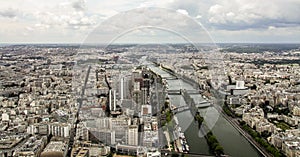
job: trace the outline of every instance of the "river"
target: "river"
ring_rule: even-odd
[[[223,146],[225,153],[233,157],[258,157],[262,156],[233,126],[220,114],[212,107],[208,107],[199,109],[199,111],[204,118],[204,122],[210,124],[211,130],[218,140],[221,145]],[[199,134],[198,125],[194,121],[194,119],[189,110],[184,112],[178,113],[175,115],[178,119],[180,126],[184,132],[188,143],[190,147],[190,152],[195,153],[211,155],[209,148],[203,135]],[[185,89],[190,90],[194,89],[194,87],[180,79],[171,79],[172,75],[155,66],[150,66],[151,70],[159,74],[164,79],[166,79],[168,86],[168,90],[176,90]],[[181,95],[169,95],[170,101],[172,105],[178,106],[176,107],[186,105],[184,99]],[[205,99],[199,94],[192,94],[191,96],[195,102],[201,102]]]

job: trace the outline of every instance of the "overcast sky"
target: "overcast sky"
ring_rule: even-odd
[[[2,0],[0,4],[0,43],[80,43],[84,41],[90,32],[99,26],[103,21],[108,20],[113,16],[133,9],[147,7],[158,7],[171,9],[186,16],[202,24],[208,31],[214,41],[219,42],[250,42],[259,43],[263,42],[290,43],[300,43],[300,0],[50,0],[14,0],[6,1]],[[133,39],[138,36],[136,32],[123,38],[127,40]],[[143,31],[143,35],[152,34],[156,31],[151,30],[149,31]],[[168,32],[159,34],[167,36]],[[194,31],[194,26],[189,29]],[[141,41],[141,37],[135,40]],[[155,42],[159,39],[153,38]],[[155,33],[162,32],[160,30]]]

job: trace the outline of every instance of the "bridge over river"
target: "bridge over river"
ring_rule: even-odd
[[[170,89],[172,90],[167,90],[168,94],[171,95],[181,95],[182,93],[182,89],[178,90]],[[203,90],[190,89],[185,91],[188,93],[191,94],[199,94],[203,93]]]
[[[184,112],[188,110],[190,110],[190,106],[178,106],[180,107],[176,107],[171,110],[174,114],[181,113],[179,112]],[[195,105],[196,108],[204,108],[212,106],[213,105],[209,102],[205,101],[197,103]]]

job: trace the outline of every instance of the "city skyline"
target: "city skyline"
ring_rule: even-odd
[[[17,0],[12,1],[5,1],[1,2],[0,20],[2,24],[0,27],[0,43],[82,43],[88,35],[90,33],[103,22],[118,14],[138,8],[149,7],[156,7],[169,9],[184,15],[201,24],[209,33],[213,41],[219,43],[300,43],[300,26],[299,21],[300,17],[297,13],[299,9],[300,2],[295,0],[281,1],[283,0],[269,1],[251,1],[235,0],[231,1],[227,0],[219,0],[209,1],[205,0],[199,1],[191,0],[183,2],[176,0],[160,2],[161,1],[105,1],[84,0],[52,1],[37,1],[33,0],[29,1]],[[170,36],[153,29],[140,32],[133,32],[132,37],[123,40],[141,41],[149,43],[157,42],[157,38],[150,39],[157,34],[162,41],[166,41]],[[137,38],[137,34],[142,37]],[[176,44],[179,40],[174,40]]]
[[[46,157],[50,156],[63,157],[129,156],[150,157],[194,156],[271,157],[300,157],[300,25],[300,0],[269,0],[265,1],[227,0],[132,0],[128,1],[112,0],[13,0],[0,2],[0,157]]]

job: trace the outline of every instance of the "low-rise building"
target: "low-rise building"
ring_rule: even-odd
[[[32,136],[19,148],[15,151],[15,156],[22,157],[39,157],[41,153],[47,142],[47,137],[45,136]]]
[[[59,157],[65,157],[67,153],[67,144],[63,141],[50,141],[50,143],[49,143],[41,154],[41,157],[54,157],[52,156]]]

